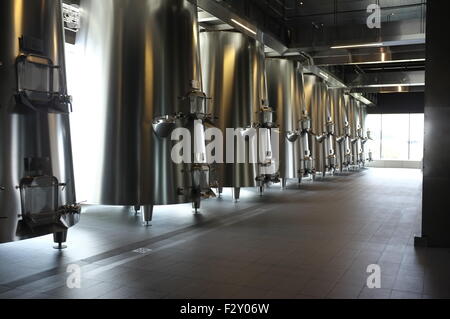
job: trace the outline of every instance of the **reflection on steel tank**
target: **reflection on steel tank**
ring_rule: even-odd
[[[62,5],[60,0],[1,0],[0,5],[0,29],[2,34],[0,52],[0,243],[53,234],[60,249],[67,236],[67,230],[78,222],[80,215],[80,208],[76,203],[71,149],[69,115],[71,111],[71,99],[67,92],[66,83]]]
[[[213,195],[209,188],[209,169],[206,162],[206,154],[190,154],[198,160],[192,164],[173,162],[171,154],[175,142],[171,137],[176,128],[187,128],[193,134],[195,121],[199,121],[202,128],[207,116],[207,98],[203,92],[200,65],[197,7],[188,0],[109,0],[105,1],[91,0],[82,0],[80,4],[82,14],[80,28],[75,47],[78,72],[69,78],[75,86],[74,103],[77,113],[73,120],[74,131],[75,167],[78,188],[84,192],[78,197],[92,204],[126,206],[134,206],[137,211],[144,207],[143,219],[147,225],[152,219],[153,205],[166,205],[193,202],[195,210],[199,208],[201,199]]]

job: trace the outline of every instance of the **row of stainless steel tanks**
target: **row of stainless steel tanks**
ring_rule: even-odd
[[[363,165],[367,157],[365,153],[365,107],[341,90],[331,90],[319,76],[305,73],[297,61],[278,58],[265,59],[263,44],[239,32],[227,31],[199,32],[196,5],[189,0],[81,0],[81,27],[76,40],[76,70],[66,76],[61,0],[1,0],[0,5],[0,28],[2,35],[0,50],[0,243],[54,233],[60,248],[69,228],[79,221],[80,209],[75,197],[90,204],[128,206],[141,211],[145,223],[151,222],[154,205],[189,203],[197,210],[202,199],[215,196],[214,189],[232,188],[235,199],[239,199],[240,188],[257,186],[262,192],[267,185],[279,183],[284,187],[290,178],[300,182],[305,177]],[[253,131],[264,141],[253,148],[252,136],[246,136],[244,145],[226,143],[223,154],[235,153],[240,147],[245,149],[246,160],[236,163],[217,161],[211,163],[207,150],[214,138],[208,136],[208,128],[215,128],[226,134],[227,129],[234,129],[232,138]],[[171,139],[180,128],[188,131],[193,147],[182,150],[181,161],[174,161],[174,146],[187,137],[179,130],[180,140]],[[67,91],[67,77],[71,83],[73,102]],[[280,144],[273,143],[279,135]]]

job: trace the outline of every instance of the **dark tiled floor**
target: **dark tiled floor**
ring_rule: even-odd
[[[51,249],[51,237],[47,237],[0,246],[0,298],[288,298],[450,298],[450,249],[414,249],[413,236],[420,233],[421,189],[421,172],[414,170],[371,169],[367,171],[302,185],[300,190],[294,186],[284,192],[273,186],[262,199],[253,190],[245,191],[239,204],[232,203],[229,194],[222,199],[205,202],[201,216],[193,216],[189,205],[156,208],[153,228],[139,227],[139,219],[124,208],[86,207],[81,223],[71,231],[67,250],[58,252]],[[371,264],[380,264],[382,272],[382,289],[368,289],[366,268]],[[82,271],[82,289],[67,289],[68,264],[78,264]]]

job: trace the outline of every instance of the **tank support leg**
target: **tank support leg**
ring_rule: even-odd
[[[135,216],[138,216],[140,211],[141,211],[141,206],[137,205],[135,207],[134,205]]]
[[[63,244],[67,241],[67,237],[68,231],[64,231],[62,232],[58,232],[53,234],[54,239],[54,243],[56,243],[56,245],[54,247],[55,249],[60,250],[66,249],[67,247],[67,246]]]
[[[284,190],[286,189],[287,183],[287,179],[283,179],[285,178],[281,179],[280,178],[281,189]]]
[[[201,205],[201,199],[200,197],[195,199],[194,198],[193,205],[193,209],[195,210],[195,214],[198,214],[198,210],[200,209]]]
[[[260,196],[263,196],[264,194],[264,186],[260,186],[259,188],[259,192]]]
[[[153,214],[154,206],[152,205],[144,205],[141,211],[142,213],[142,220],[145,227],[151,226],[151,222],[153,218]]]
[[[219,187],[218,190],[218,197],[221,198],[223,193],[223,187]]]
[[[239,202],[240,198],[240,194],[241,188],[239,187],[235,187],[233,190],[233,198],[235,202]]]

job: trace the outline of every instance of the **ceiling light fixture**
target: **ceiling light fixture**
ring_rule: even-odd
[[[374,88],[380,88],[387,87],[385,88],[392,87],[397,87],[397,88],[405,86],[407,87],[414,86],[425,86],[425,83],[405,83],[401,84],[379,84],[367,85],[367,87]]]
[[[373,64],[388,63],[386,64],[394,63],[398,63],[417,62],[425,62],[426,60],[425,58],[422,58],[418,59],[412,59],[394,60],[375,61],[357,62],[348,63],[348,65],[362,65]]]
[[[357,44],[350,45],[334,46],[330,48],[332,49],[338,49],[355,48],[374,47],[381,47],[385,44],[381,42],[379,42],[377,43]]]
[[[257,32],[246,26],[234,19],[231,19],[231,21],[243,28],[251,33],[255,35],[257,34]]]

